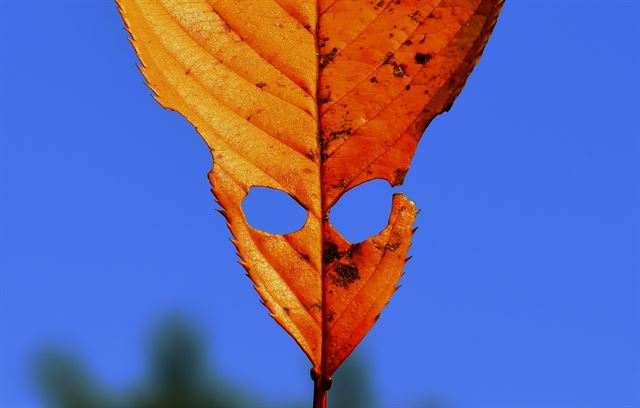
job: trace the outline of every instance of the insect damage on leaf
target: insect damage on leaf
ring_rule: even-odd
[[[388,224],[380,233],[356,245],[346,241],[329,221],[329,209],[350,189],[372,179],[385,179],[395,186],[403,182],[421,134],[434,117],[450,108],[479,58],[498,18],[503,0],[117,0],[141,64],[141,70],[160,105],[178,112],[194,125],[211,149],[215,162],[209,176],[214,194],[222,208],[243,264],[271,315],[297,342],[312,362],[318,392],[371,328],[396,289],[402,273],[410,243],[416,211],[414,203],[402,195],[395,195]],[[242,201],[252,186],[270,187],[290,194],[309,212],[302,229],[286,235],[269,234],[249,226],[242,211]]]

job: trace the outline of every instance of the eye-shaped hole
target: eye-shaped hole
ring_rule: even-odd
[[[345,193],[336,204],[332,207],[330,215],[332,225],[349,241],[354,243],[363,241],[381,232],[387,225],[392,206],[392,188],[386,180],[372,180],[354,188]]]
[[[307,211],[302,207],[288,194],[282,191],[270,188],[262,187],[252,187],[242,203],[243,211],[248,222],[252,227],[269,233],[282,235],[299,230],[305,223],[307,216]]]

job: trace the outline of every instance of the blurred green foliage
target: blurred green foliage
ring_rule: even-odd
[[[36,378],[47,408],[308,408],[311,402],[267,403],[241,388],[230,384],[214,370],[205,366],[206,356],[205,343],[194,328],[182,318],[175,317],[165,320],[151,340],[149,368],[146,377],[126,391],[118,393],[107,390],[95,382],[86,368],[75,357],[57,350],[42,351],[36,358]],[[349,358],[336,374],[330,397],[330,408],[377,408],[372,387],[363,359],[355,355]],[[443,408],[439,404],[432,403],[414,406],[424,408]]]

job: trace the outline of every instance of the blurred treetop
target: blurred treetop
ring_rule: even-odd
[[[230,384],[215,370],[205,366],[206,356],[205,343],[193,326],[180,317],[173,317],[166,320],[155,333],[151,341],[148,369],[145,377],[125,391],[118,393],[106,389],[95,381],[85,366],[74,357],[58,350],[41,351],[36,358],[36,378],[47,408],[302,408],[308,406],[307,402],[272,403],[264,401],[250,391]],[[362,360],[356,355],[348,359],[345,365],[336,374],[340,379],[330,393],[331,408],[375,408],[374,393]],[[440,408],[439,404],[418,405],[424,408]]]

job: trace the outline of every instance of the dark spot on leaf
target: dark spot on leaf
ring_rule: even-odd
[[[388,52],[385,56],[382,61],[382,65],[384,65],[388,64],[393,57],[394,56],[393,52]]]
[[[265,87],[266,85],[266,83],[262,82],[260,82],[256,84],[256,87],[261,88],[261,89]]]
[[[342,178],[338,181],[339,182],[332,185],[332,188],[337,189],[343,190],[344,189],[347,187],[347,180],[344,178]]]
[[[328,42],[330,38],[326,36],[320,36],[319,38],[319,42],[318,46],[319,48],[323,48],[325,47],[327,42]]]
[[[416,11],[409,15],[410,19],[417,23],[421,23],[423,19],[421,14],[420,11]]]
[[[346,136],[347,136],[351,135],[352,129],[350,128],[346,128],[348,129],[343,129],[339,131],[332,131],[330,132],[330,136],[331,140],[335,140],[339,138],[346,139],[345,135]]]
[[[334,47],[329,53],[325,54],[320,54],[319,57],[320,58],[319,69],[324,69],[335,57],[338,51],[338,49]]]
[[[371,77],[370,80],[371,83],[377,83],[379,82],[377,78],[374,76],[375,77]]]
[[[412,45],[413,43],[411,39],[408,39],[404,41],[403,45],[408,46]]]
[[[385,247],[385,249],[389,251],[394,252],[399,248],[400,244],[399,242],[394,242],[396,243],[387,243]]]
[[[330,264],[336,260],[340,259],[344,256],[343,252],[338,251],[338,247],[335,243],[331,242],[325,242],[323,245],[323,264]]]
[[[307,153],[305,154],[309,159],[314,160],[316,156],[315,151],[314,153],[313,149],[309,148],[307,151]]]
[[[406,85],[405,89],[407,90],[407,91],[411,89],[411,85]]]
[[[333,278],[334,283],[338,286],[346,288],[351,284],[360,278],[359,272],[357,267],[348,264],[338,263],[333,268],[336,274]]]
[[[394,76],[398,77],[402,77],[406,75],[406,68],[407,68],[406,64],[398,64],[394,62],[394,68],[393,72]]]
[[[430,54],[416,53],[415,56],[415,60],[417,64],[423,65],[425,64],[432,59],[432,55]]]

